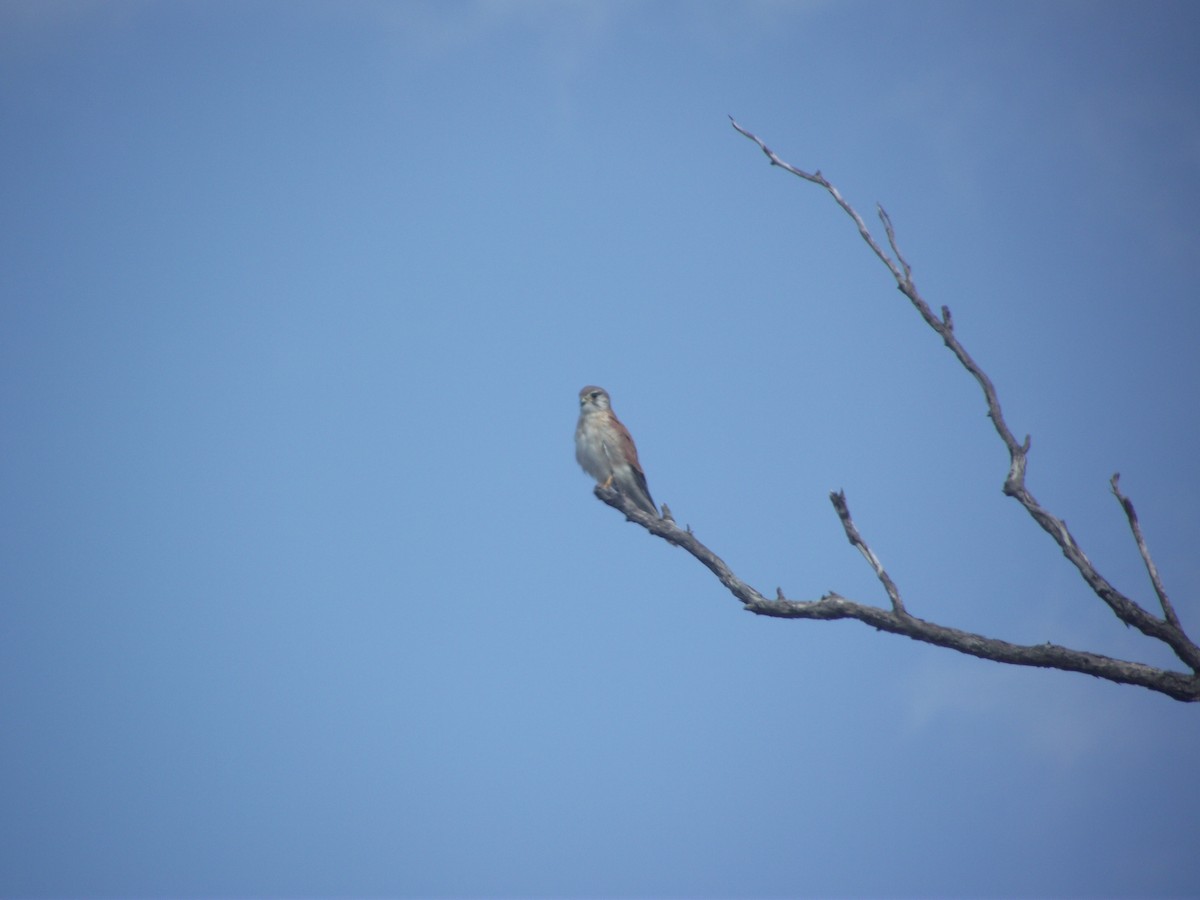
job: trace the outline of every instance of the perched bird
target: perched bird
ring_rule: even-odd
[[[582,468],[604,487],[614,487],[639,507],[657,517],[658,511],[649,493],[645,476],[639,462],[636,447],[628,431],[613,412],[607,391],[597,386],[586,386],[579,393],[580,413],[575,434],[576,458]]]

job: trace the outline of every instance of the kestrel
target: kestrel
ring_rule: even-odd
[[[614,487],[643,510],[657,517],[658,511],[649,493],[645,476],[638,459],[636,447],[628,431],[613,412],[607,391],[597,386],[586,386],[579,393],[580,413],[575,434],[576,458],[583,469],[605,487]]]

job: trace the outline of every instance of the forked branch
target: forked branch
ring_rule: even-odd
[[[830,494],[848,540],[863,554],[883,586],[891,605],[890,609],[853,601],[834,593],[808,601],[787,599],[781,590],[770,600],[738,578],[727,564],[697,539],[690,528],[680,529],[670,517],[658,519],[642,511],[617,492],[597,486],[596,496],[657,536],[687,551],[707,567],[749,612],[770,617],[814,619],[857,619],[878,629],[997,662],[1080,672],[1115,682],[1140,686],[1182,701],[1200,701],[1200,647],[1187,636],[1165,590],[1145,542],[1131,501],[1120,492],[1115,474],[1110,487],[1124,511],[1164,615],[1157,616],[1109,584],[1082,551],[1063,520],[1046,510],[1031,494],[1025,483],[1030,437],[1018,442],[1004,418],[994,384],[957,338],[950,309],[943,305],[936,316],[917,290],[909,263],[899,249],[893,224],[883,207],[877,209],[891,254],[874,238],[861,216],[819,171],[809,173],[784,162],[759,138],[731,119],[734,128],[759,147],[773,165],[824,189],[854,222],[863,240],[891,274],[901,292],[981,387],[989,418],[1011,457],[1002,492],[1018,501],[1036,523],[1049,534],[1086,583],[1120,621],[1167,645],[1191,673],[1184,673],[1051,644],[1019,645],[922,620],[909,614],[897,588],[855,526],[843,493]]]
[[[697,538],[690,528],[681,528],[673,520],[652,517],[615,490],[597,485],[593,490],[597,498],[658,537],[681,548],[705,565],[749,612],[775,618],[826,620],[855,619],[884,631],[1000,663],[1077,672],[1119,683],[1144,687],[1184,702],[1200,702],[1200,677],[1052,644],[1021,645],[942,625],[911,616],[902,607],[889,609],[857,602],[832,592],[812,601],[786,598],[780,589],[772,600],[736,576],[727,564]],[[863,549],[841,492],[830,494],[850,541]]]

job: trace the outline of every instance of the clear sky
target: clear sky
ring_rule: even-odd
[[[846,623],[789,622],[750,617],[700,565],[598,503],[572,455],[578,388],[600,383],[637,439],[651,491],[760,592],[887,601],[826,499],[837,488],[917,616],[1019,642],[1054,642],[1170,667],[1173,657],[1114,619],[1001,486],[1007,463],[976,386],[920,321],[828,196],[772,167],[727,121],[732,114],[796,166],[822,170],[865,215],[884,203],[928,302],[953,308],[958,334],[996,382],[1012,429],[1033,435],[1028,487],[1063,518],[1107,578],[1151,607],[1154,598],[1107,478],[1119,469],[1184,623],[1200,637],[1199,413],[1200,5],[1189,3],[436,3],[0,2],[0,891],[5,896],[1147,897],[1200,895],[1200,707],[1073,674],[1005,668]]]

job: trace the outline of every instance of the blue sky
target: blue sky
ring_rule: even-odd
[[[1200,368],[1195,264],[1200,257],[1200,7],[1185,3],[68,3],[0,3],[0,411],[0,894],[7,896],[583,896],[678,897],[1179,896],[1200,894],[1200,709],[1077,675],[1000,667],[846,623],[781,622],[748,616],[702,567],[597,502],[571,448],[579,386],[601,383],[637,439],[652,493],[759,591],[887,602],[826,500],[838,488],[917,616],[1019,642],[1054,642],[1170,667],[1173,657],[1117,623],[1018,506],[999,493],[1007,463],[974,384],[922,324],[829,198],[775,169],[727,124],[730,113],[798,167],[821,169],[864,214],[884,203],[927,300],[952,307],[959,336],[995,380],[1013,431],[1033,434],[1028,487],[1070,526],[1106,577],[1148,605],[1154,598],[1106,479],[1119,469],[1183,622],[1200,635],[1197,522]]]

